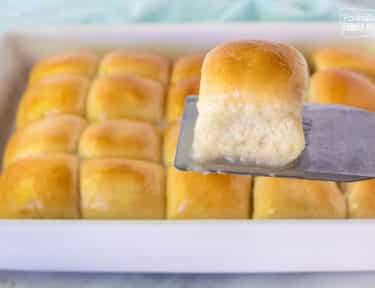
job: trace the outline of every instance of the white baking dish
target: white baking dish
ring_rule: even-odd
[[[0,269],[66,271],[115,271],[158,272],[266,272],[375,270],[375,220],[324,220],[316,221],[294,220],[268,221],[71,221],[2,220],[0,224]],[[16,30],[2,35],[0,41],[0,154],[12,128],[13,119],[20,91],[24,86],[27,69],[39,57],[70,48],[92,48],[103,51],[117,47],[155,51],[172,56],[190,52],[206,50],[221,42],[237,39],[267,39],[291,43],[306,51],[322,46],[340,43],[347,45],[352,44],[341,37],[339,24],[310,23],[282,24],[216,24],[190,25],[136,25],[116,27],[78,27]],[[355,44],[366,45],[366,38]]]

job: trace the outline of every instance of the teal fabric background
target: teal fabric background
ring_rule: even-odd
[[[22,1],[8,0],[0,0],[0,29],[5,30],[12,27],[25,26],[36,26],[78,24],[117,24],[137,22],[161,22],[165,23],[188,22],[216,22],[239,21],[268,21],[333,20],[337,19],[337,15],[340,4],[338,0],[289,0],[285,1],[275,0],[155,0],[46,0],[26,0]]]

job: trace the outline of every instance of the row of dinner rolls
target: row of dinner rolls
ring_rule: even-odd
[[[170,72],[170,64],[168,59],[154,54],[115,51],[107,54],[99,61],[97,55],[86,52],[80,52],[53,56],[42,60],[35,65],[30,74],[29,82],[20,103],[16,119],[16,127],[21,128],[35,121],[51,115],[70,114],[86,118],[90,121],[125,118],[146,121],[156,124],[162,120],[165,105],[167,121],[173,121],[179,118],[182,114],[185,97],[189,95],[199,95],[200,70],[205,54],[196,54],[184,56],[178,59],[173,66],[169,90],[167,86]]]
[[[161,134],[158,128],[146,122],[124,119],[100,121],[89,124],[82,117],[71,115],[57,115],[36,121],[28,126],[17,130],[9,139],[3,157],[3,167],[5,168],[15,161],[31,156],[41,155],[66,154],[77,154],[83,158],[114,157],[121,157],[138,160],[143,160],[155,162],[160,162],[161,154]]]
[[[192,172],[176,171],[173,164],[184,100],[189,94],[198,95],[201,64],[204,58],[203,54],[188,55],[176,61],[173,66],[169,83],[165,117],[168,123],[162,134],[154,125],[162,108],[153,110],[160,99],[156,96],[142,97],[148,93],[128,92],[122,94],[118,91],[139,91],[149,84],[153,86],[152,90],[165,89],[167,81],[163,77],[165,69],[150,69],[133,59],[143,59],[115,52],[113,57],[103,58],[99,65],[99,72],[104,64],[114,66],[91,82],[96,72],[88,73],[89,69],[82,69],[84,61],[75,68],[63,68],[75,65],[68,56],[59,70],[48,64],[44,76],[41,68],[34,68],[30,77],[28,88],[55,77],[77,79],[89,86],[83,113],[50,113],[34,119],[16,131],[9,141],[4,158],[4,171],[0,179],[0,216],[7,218],[72,218],[99,219],[257,219],[338,218],[375,217],[375,200],[371,193],[375,188],[372,180],[343,185],[346,198],[336,183],[302,180],[258,177],[254,178],[234,175],[205,175]],[[88,118],[88,99],[93,90],[104,91],[96,102],[98,110],[105,104],[110,108],[94,113],[98,119]],[[312,84],[309,95],[310,101],[323,102],[315,91]],[[116,112],[112,118],[105,115],[109,110],[117,111],[131,107],[127,113]],[[150,62],[166,68],[156,56]],[[365,100],[358,99],[364,103],[371,103],[371,97],[364,96]],[[362,72],[346,69],[363,77],[368,77]],[[161,154],[166,168],[158,164]],[[327,68],[318,68],[317,73],[326,73]],[[350,98],[353,103],[339,103],[346,105],[357,103],[355,97]],[[338,94],[332,99],[346,99]],[[57,95],[71,94],[60,90]],[[141,118],[134,116],[139,108]],[[39,62],[54,63],[50,59]],[[363,88],[363,96],[370,89]],[[133,83],[149,83],[143,86]],[[46,89],[46,95],[54,95]],[[336,66],[328,69],[343,69]],[[149,105],[149,98],[155,103]],[[161,139],[163,139],[163,147],[161,152]],[[38,63],[35,67],[44,66]]]
[[[0,196],[0,217],[9,218],[49,218],[53,219],[72,218],[99,219],[181,219],[245,219],[249,218],[260,219],[291,219],[346,218],[345,198],[335,183],[303,180],[256,177],[253,184],[253,190],[250,189],[251,181],[250,177],[227,175],[205,175],[178,171],[170,166],[167,171],[167,188],[165,189],[164,169],[161,165],[145,161],[116,158],[101,158],[84,160],[80,163],[77,157],[72,155],[55,155],[51,156],[37,156],[25,158],[10,165],[0,178],[1,191]],[[346,200],[348,204],[348,218],[374,218],[374,180],[352,183],[345,185]]]
[[[163,118],[165,92],[169,76],[170,62],[167,58],[157,55],[148,53],[120,52],[107,53],[100,62],[95,54],[86,52],[79,52],[54,56],[42,60],[35,65],[30,74],[28,85],[21,99],[16,119],[16,127],[21,128],[35,121],[52,115],[67,114],[80,116],[92,121],[123,118],[146,121],[157,125]]]
[[[100,158],[79,161],[78,157],[71,155],[56,155],[50,156],[37,156],[25,158],[10,165],[4,172],[0,179],[1,188],[0,199],[0,217],[9,218],[74,219],[78,218],[95,219],[164,219],[165,192],[164,183],[164,170],[161,165],[145,161],[133,160],[122,158]]]
[[[103,75],[124,74],[135,75],[160,82],[164,85],[168,83],[170,64],[168,59],[162,56],[156,54],[148,53],[124,51],[116,51],[107,53],[100,61],[97,55],[91,52],[83,51],[77,51],[79,52],[62,53],[47,57],[38,62],[32,69],[29,79],[29,84],[34,83],[51,76],[62,75],[73,75],[85,78],[90,79],[97,75]]]
[[[79,161],[78,157],[71,155],[56,155],[50,156],[37,156],[25,158],[13,163],[5,170],[0,179],[1,188],[0,199],[0,217],[9,218],[41,218],[64,219],[68,218],[101,219],[171,219],[246,219],[250,218],[259,219],[346,218],[345,198],[335,183],[314,181],[256,177],[251,190],[251,178],[246,176],[212,174],[208,175],[178,171],[172,167],[167,168],[167,183],[165,188],[164,168],[159,164],[144,161],[121,158],[98,158]]]

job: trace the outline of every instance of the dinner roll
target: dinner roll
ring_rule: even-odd
[[[5,169],[2,176],[0,190],[0,218],[28,218],[51,219],[68,219],[79,218],[78,166],[78,161],[76,157],[68,155],[60,155],[58,156],[38,156],[25,158],[13,163]]]
[[[347,70],[331,68],[332,69],[319,70],[312,76],[309,93],[309,101],[325,104],[334,104],[347,105],[372,111],[375,111],[375,85],[366,77],[360,74]]]
[[[164,95],[164,90],[161,84],[155,81],[134,76],[124,75],[111,75],[107,76],[101,76],[94,81],[90,90],[87,103],[87,118],[91,121],[111,119],[127,118],[137,120],[142,120],[156,123],[160,121],[163,115]]]
[[[173,166],[175,157],[176,149],[178,141],[180,126],[180,121],[176,121],[172,123],[171,123],[166,127],[164,131],[163,144],[163,161],[165,165],[169,166]]]
[[[346,183],[345,186],[345,190],[347,198],[349,218],[375,218],[375,180],[374,179],[370,180],[356,182]]]
[[[92,124],[85,130],[80,139],[79,152],[81,156],[85,158],[108,157],[124,157],[132,159],[155,161],[160,161],[161,147],[160,133],[156,127],[148,123],[144,122],[128,120],[109,120],[107,121],[102,121]]]
[[[90,219],[160,219],[164,218],[165,196],[165,189],[164,170],[161,165],[156,164],[149,162],[116,158],[110,158],[106,159],[96,159],[84,160],[81,166],[81,209],[83,218]]]
[[[85,101],[87,96],[88,88],[88,80],[78,76],[65,75],[63,76],[53,76],[43,79],[27,88],[22,98],[18,108],[16,123],[17,128],[20,128],[32,122],[48,116],[52,116],[62,114],[71,114],[80,116],[84,116]]]
[[[199,91],[199,87],[200,79],[199,77],[192,77],[185,80],[180,81],[175,84],[170,86],[167,99],[166,111],[166,115],[167,121],[174,121],[178,119],[183,115],[185,99],[187,96],[198,95]]]
[[[344,196],[338,188],[337,184],[333,182],[328,182],[309,180],[263,177],[256,177],[254,182],[253,195],[254,208],[253,215],[253,219],[275,219],[324,218],[345,218],[346,214],[346,206]]]
[[[126,74],[130,74],[139,76],[147,78],[161,82],[162,84],[166,84],[168,82],[169,72],[169,68],[170,64],[168,59],[159,55],[154,54],[150,53],[146,53],[123,51],[114,51],[106,55],[101,62],[99,70],[99,75]]]
[[[3,162],[3,167],[7,167],[11,163],[22,158],[30,156],[45,155],[63,153],[74,153],[77,151],[79,138],[86,125],[86,121],[80,117],[71,115],[61,115],[59,116],[55,116],[36,121],[28,126],[25,127],[18,130],[10,137],[5,150]]]
[[[250,191],[251,177],[245,176],[217,174],[211,174],[205,175],[200,173],[179,171],[173,167],[169,167],[167,177],[167,219],[244,219],[249,218],[250,212]]]
[[[317,70],[331,68],[342,68],[355,71],[367,76],[373,80],[375,80],[375,56],[369,54],[364,51],[357,50],[352,48],[327,47],[316,50],[313,55],[313,59],[315,66]]]
[[[38,81],[43,78],[55,75],[74,75],[81,76],[87,78],[91,78],[94,74],[96,70],[97,62],[97,57],[93,52],[77,52],[58,54],[53,56],[47,57],[39,61],[32,69],[30,76],[29,83],[34,83],[32,82]]]
[[[198,54],[194,54],[182,56],[175,60],[172,71],[171,76],[171,84],[174,84],[179,82],[180,81],[188,79],[192,77],[195,78],[200,78],[202,65],[205,55],[204,53],[200,53]]]
[[[305,147],[304,134],[301,113],[303,96],[308,82],[308,73],[306,61],[300,52],[290,46],[262,41],[245,41],[228,43],[217,47],[208,53],[203,64],[199,98],[197,105],[198,116],[195,128],[193,144],[193,158],[198,162],[202,163],[217,159],[226,159],[265,166],[283,166],[295,160],[301,153]]]

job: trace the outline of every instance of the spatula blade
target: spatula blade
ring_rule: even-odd
[[[286,167],[280,168],[259,167],[250,163],[232,162],[221,158],[205,164],[197,164],[192,157],[192,146],[196,119],[198,115],[196,105],[198,97],[190,96],[186,98],[175,160],[175,167],[180,170],[193,171],[204,173],[216,173],[263,176],[297,178],[317,180],[345,182],[362,180],[375,177],[375,114],[364,110],[350,108],[346,106],[334,105],[305,104],[303,108],[303,121],[306,143],[305,149],[297,160]]]

